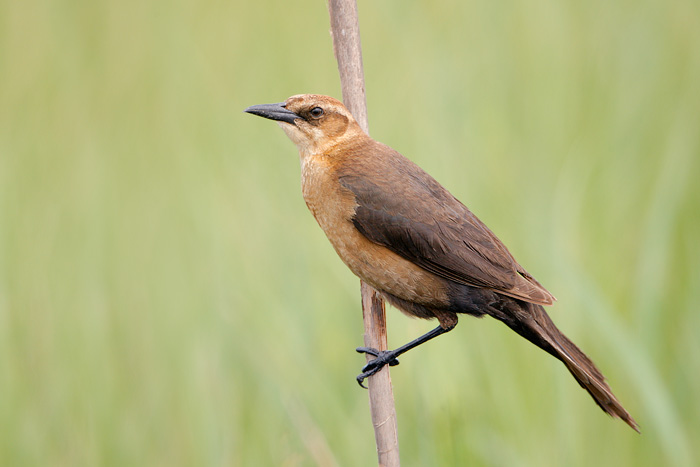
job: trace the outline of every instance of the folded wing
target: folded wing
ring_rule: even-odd
[[[340,176],[340,183],[354,194],[357,205],[352,221],[357,229],[370,240],[385,247],[404,258],[437,275],[461,284],[492,289],[500,293],[533,303],[545,305],[550,304],[556,299],[517,263],[505,246],[484,224],[442,186],[416,165],[407,160],[411,165],[411,171],[395,174],[391,168],[401,165],[385,164],[386,171],[379,177],[366,178],[349,172]],[[392,157],[404,157],[395,152]]]

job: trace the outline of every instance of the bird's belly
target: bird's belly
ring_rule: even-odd
[[[356,229],[351,220],[340,218],[333,219],[317,214],[316,218],[339,256],[352,272],[373,287],[382,292],[386,292],[399,298],[431,308],[445,308],[450,307],[444,280],[403,258],[384,247],[370,241]]]

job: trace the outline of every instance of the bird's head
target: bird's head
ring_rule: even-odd
[[[277,121],[279,125],[297,146],[302,157],[326,153],[333,147],[353,138],[364,134],[351,114],[341,102],[331,97],[311,94],[293,95],[282,103],[258,105],[247,108],[245,112]]]

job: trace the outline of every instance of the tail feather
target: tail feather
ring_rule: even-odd
[[[592,361],[556,327],[541,305],[537,305],[520,301],[511,301],[510,305],[516,303],[520,306],[499,306],[497,312],[491,315],[502,321],[519,334],[563,362],[577,381],[591,396],[600,408],[612,417],[621,419],[639,433],[639,426],[614,395],[606,382],[604,377]]]

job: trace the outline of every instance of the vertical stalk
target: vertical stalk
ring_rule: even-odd
[[[369,133],[368,128],[366,101],[357,5],[356,0],[328,0],[334,53],[338,66],[344,103],[365,132]],[[395,405],[388,364],[382,370],[368,379],[370,409],[374,430],[379,466],[395,467],[400,465]],[[387,338],[384,302],[373,288],[361,281],[362,308],[365,331],[364,341],[365,346],[383,350],[387,350]],[[367,354],[368,361],[373,357]]]

